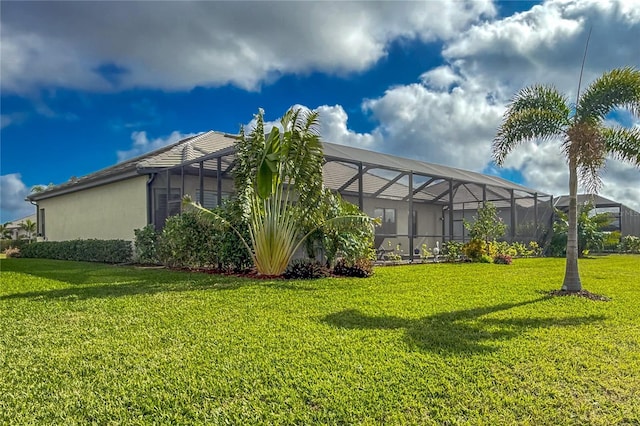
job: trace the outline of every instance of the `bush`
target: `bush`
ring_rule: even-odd
[[[158,239],[159,235],[153,225],[149,224],[143,228],[134,230],[135,238],[134,244],[135,246],[135,254],[137,262],[144,264],[154,264],[159,263],[159,260],[157,251]]]
[[[132,247],[131,242],[123,240],[102,240],[91,239],[87,240],[77,240],[54,242],[37,242],[22,246],[20,256],[26,258],[43,258],[63,260],[81,261],[85,261],[107,263],[126,263],[132,261]]]
[[[195,268],[214,268],[233,271],[243,271],[251,268],[252,262],[250,254],[238,236],[227,226],[223,226],[214,222],[209,215],[199,211],[189,211],[173,216],[167,219],[165,226],[157,241],[157,258],[163,264],[170,267]],[[232,224],[236,229],[245,234],[245,241],[249,241],[247,226],[242,221],[237,202],[234,201],[214,210],[216,214]]]
[[[354,262],[349,262],[344,259],[339,259],[334,266],[333,273],[340,276],[365,278],[373,275],[373,263],[370,259],[364,258],[363,259],[359,259]]]
[[[7,258],[16,258],[20,257],[20,249],[16,247],[9,247],[3,251]]]
[[[442,254],[448,262],[455,262],[459,260],[462,254],[462,250],[463,244],[459,242],[453,241],[448,241],[443,244]]]
[[[495,264],[500,264],[511,265],[512,263],[512,257],[508,255],[503,254],[499,254],[494,257],[493,262]]]
[[[285,278],[294,279],[313,279],[326,277],[330,275],[327,268],[319,262],[313,259],[296,259],[289,264],[283,275]]]
[[[476,262],[480,261],[483,255],[487,255],[487,251],[485,241],[475,238],[462,246],[462,251],[471,261]]]
[[[619,249],[619,245],[621,242],[621,235],[620,231],[614,231],[605,234],[604,243],[604,250],[610,252],[615,251]]]
[[[218,262],[213,241],[213,236],[216,231],[214,224],[208,220],[199,212],[190,211],[177,215],[168,218],[158,240],[157,256],[164,265],[171,267],[182,267],[191,268],[216,266]]]
[[[229,228],[226,228],[214,234],[214,244],[217,250],[218,266],[220,269],[238,272],[246,271],[254,265],[250,254],[247,250],[239,236]],[[240,205],[237,200],[233,200],[226,203],[221,207],[214,211],[226,220],[237,230],[242,234],[245,241],[250,241],[248,226],[243,220],[243,213]]]
[[[620,252],[625,253],[631,253],[640,254],[640,237],[628,235],[623,237],[619,246]]]

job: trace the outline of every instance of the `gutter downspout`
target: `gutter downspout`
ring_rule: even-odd
[[[152,185],[156,177],[157,173],[151,173],[147,182],[147,224],[152,224],[153,215],[152,208]]]

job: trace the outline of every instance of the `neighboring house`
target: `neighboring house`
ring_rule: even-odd
[[[602,196],[593,194],[579,194],[577,200],[579,206],[585,205],[591,203],[594,207],[593,214],[608,213],[611,218],[611,224],[602,230],[608,232],[619,231],[622,236],[631,235],[636,236],[640,236],[640,213],[622,204],[606,198]],[[568,213],[569,205],[569,195],[564,195],[557,198],[554,205],[558,209]]]
[[[496,204],[509,228],[507,239],[531,240],[537,238],[540,227],[549,226],[552,214],[552,197],[498,177],[341,145],[323,142],[326,163],[323,172],[325,186],[336,191],[371,216],[382,218],[382,226],[377,228],[376,246],[400,245],[405,253],[416,252],[423,243],[433,248],[436,241],[461,240],[465,238],[463,219],[470,219],[483,201],[491,201]],[[89,238],[134,240],[134,229],[150,224],[162,229],[166,218],[181,211],[181,199],[186,193],[205,207],[215,207],[234,192],[233,177],[235,135],[210,131],[184,140],[144,155],[29,196],[38,205],[39,233],[51,241]]]
[[[25,221],[30,220],[35,223],[36,221],[36,213],[31,215],[27,216],[8,223],[5,225],[10,232],[10,238],[14,240],[20,239],[28,237],[27,232],[21,227],[22,223],[27,222]],[[36,232],[30,237],[35,238],[38,232]]]

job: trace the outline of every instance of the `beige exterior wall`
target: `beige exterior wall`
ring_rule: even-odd
[[[413,207],[417,214],[417,230],[416,235],[422,236],[426,235],[428,237],[418,237],[414,238],[414,248],[420,249],[422,244],[426,244],[428,248],[434,248],[437,240],[441,246],[443,242],[442,233],[442,206],[418,202],[414,202]],[[373,217],[375,208],[392,208],[396,210],[396,225],[397,234],[403,235],[408,235],[409,203],[401,201],[363,197],[363,209],[366,214]],[[399,244],[404,251],[408,251],[409,243],[409,238],[400,236],[395,238],[385,238],[380,247],[384,249],[393,249]],[[345,196],[344,199],[358,206],[358,201],[357,197]]]
[[[147,207],[146,176],[140,176],[113,183],[87,189],[39,201],[39,209],[45,209],[45,237],[50,241],[61,241],[79,239],[121,239],[133,241],[134,237],[134,229],[144,227],[147,223]]]

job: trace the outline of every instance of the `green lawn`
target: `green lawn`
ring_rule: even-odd
[[[518,259],[510,266],[484,264],[438,264],[377,268],[374,278],[303,281],[256,280],[68,262],[10,258],[0,261],[0,424],[109,424],[188,424],[534,424],[640,424],[640,256],[610,256],[580,260],[584,288],[612,298],[608,303],[573,297],[546,298],[544,293],[560,287],[564,267],[562,259]]]

